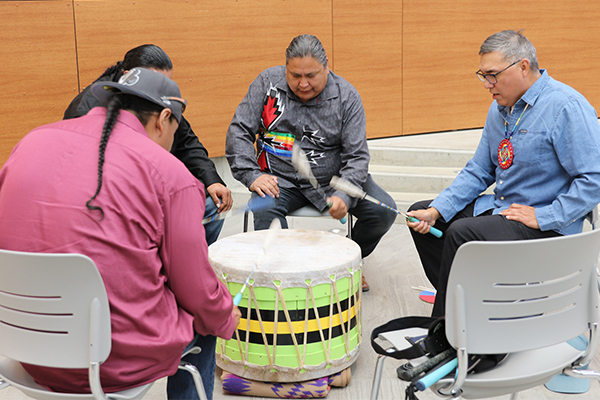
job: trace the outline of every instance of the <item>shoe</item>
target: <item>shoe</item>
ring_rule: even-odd
[[[362,279],[362,292],[368,292],[370,289],[370,287],[365,278],[363,274]]]

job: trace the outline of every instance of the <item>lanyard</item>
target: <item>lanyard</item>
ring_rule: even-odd
[[[523,111],[517,120],[510,134],[510,137],[508,134],[508,124],[506,120],[505,121],[505,138],[509,140],[511,140],[513,135],[516,130],[517,126],[519,123],[524,113],[528,107],[529,104],[527,103]]]

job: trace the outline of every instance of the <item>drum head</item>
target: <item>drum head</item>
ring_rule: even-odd
[[[218,240],[209,247],[209,259],[213,267],[219,276],[225,272],[229,280],[244,282],[258,259],[258,265],[253,275],[255,285],[264,286],[273,286],[273,275],[279,276],[282,287],[304,286],[305,279],[311,278],[314,284],[331,282],[330,275],[345,272],[360,265],[361,254],[360,247],[353,241],[345,237],[328,232],[315,230],[283,229],[277,231],[264,252],[263,247],[268,230],[248,232],[234,235]]]

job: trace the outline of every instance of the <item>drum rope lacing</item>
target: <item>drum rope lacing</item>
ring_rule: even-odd
[[[308,290],[306,295],[303,343],[303,351],[302,355],[294,332],[293,325],[281,286],[274,283],[276,290],[276,300],[273,336],[273,346],[272,353],[269,348],[266,331],[258,304],[253,284],[248,285],[249,292],[247,308],[249,316],[253,304],[256,313],[268,361],[271,369],[275,367],[279,305],[281,303],[294,346],[300,369],[305,369],[306,346],[307,342],[309,306],[312,302],[312,307],[316,320],[327,365],[331,365],[331,340],[326,342],[322,322],[320,316],[310,280],[305,282]],[[336,278],[334,274],[330,278],[334,290],[330,294],[328,323],[328,337],[331,339],[334,315],[334,295],[339,317],[346,354],[350,352],[349,345],[352,315],[350,306],[347,311],[347,328],[345,325],[342,308],[336,283]],[[361,327],[360,311],[361,291],[354,291],[356,270],[350,269],[350,282],[348,299],[353,298],[356,309],[354,314],[357,318],[359,341],[362,336]],[[250,332],[250,318],[246,318],[246,325],[245,350],[242,346],[238,329],[234,330],[243,364],[246,367],[248,357]],[[225,341],[221,343],[222,353],[225,354]],[[227,276],[223,275],[223,279],[227,285]]]

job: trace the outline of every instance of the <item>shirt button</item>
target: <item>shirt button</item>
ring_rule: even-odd
[[[502,179],[499,183],[499,184],[503,184],[503,183]]]
[[[501,196],[501,200],[504,200],[504,196]]]

